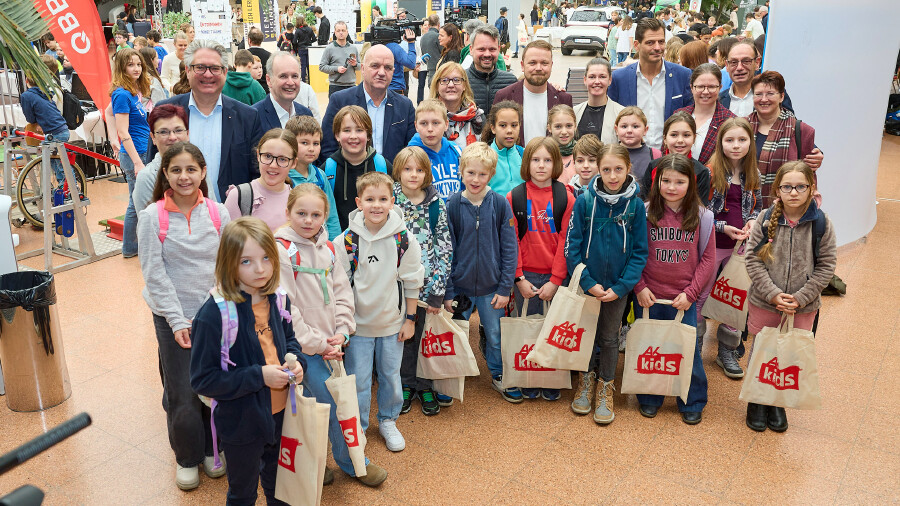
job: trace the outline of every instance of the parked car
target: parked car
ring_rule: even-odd
[[[607,29],[611,26],[612,20],[612,12],[617,11],[620,17],[624,17],[625,13],[624,9],[616,7],[593,7],[583,6],[577,8],[572,15],[567,21],[566,26],[597,26]]]
[[[570,55],[574,49],[592,51],[598,55],[604,51],[608,34],[608,29],[611,24],[611,16],[613,11],[618,11],[620,16],[624,16],[624,10],[616,7],[582,7],[576,8],[560,35],[560,45],[563,55]]]

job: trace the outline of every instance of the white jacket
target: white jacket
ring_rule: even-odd
[[[615,121],[618,115],[625,107],[610,99],[608,100],[604,114],[602,131],[600,140],[605,144],[618,144],[619,141],[615,132]],[[587,101],[578,104],[573,108],[576,115],[576,127],[580,122],[587,106]]]
[[[406,311],[405,298],[417,299],[424,282],[424,267],[421,260],[421,248],[412,233],[407,233],[409,245],[398,266],[398,250],[394,235],[406,229],[405,221],[400,210],[393,208],[381,229],[374,234],[366,228],[361,210],[354,210],[349,217],[349,229],[359,236],[358,266],[352,280],[355,305],[356,334],[365,337],[383,337],[397,334],[405,320]],[[344,248],[346,231],[334,241],[338,246],[336,256],[341,267],[350,275],[350,260]]]

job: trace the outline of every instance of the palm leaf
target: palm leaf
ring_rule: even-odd
[[[48,26],[35,7],[34,3],[27,0],[0,0],[0,50],[0,54],[6,62],[17,65],[47,96],[51,96],[51,85],[55,82],[55,78],[41,60],[30,41],[36,40],[48,32]]]

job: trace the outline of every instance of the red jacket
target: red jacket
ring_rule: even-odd
[[[527,180],[526,186],[528,225],[527,231],[519,242],[516,277],[522,276],[524,271],[551,275],[550,281],[558,286],[562,284],[567,276],[565,250],[566,234],[575,200],[569,188],[567,192],[568,198],[560,228],[562,230],[555,230],[552,200],[552,186],[540,188]],[[512,208],[511,192],[506,197]]]
[[[524,80],[521,79],[516,82],[504,88],[497,92],[494,98],[493,104],[497,104],[505,100],[510,100],[523,106],[524,98]],[[547,84],[547,100],[548,110],[557,105],[562,104],[572,106],[572,96],[565,91],[555,89],[552,85]],[[524,146],[524,125],[520,125],[520,136],[518,144]],[[528,111],[525,111],[525,116],[524,121],[528,120],[527,115]]]

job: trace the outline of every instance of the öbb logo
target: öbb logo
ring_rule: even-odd
[[[565,322],[553,327],[548,338],[548,344],[568,352],[572,352],[580,350],[580,345],[585,328],[576,328],[576,324],[569,322]]]
[[[421,350],[422,356],[428,358],[436,356],[449,356],[456,355],[454,344],[453,336],[452,332],[448,332],[435,335],[429,329],[421,340]]]
[[[721,278],[716,281],[711,294],[713,298],[737,309],[743,311],[745,302],[747,298],[747,291],[738,289],[729,285],[729,279]]]
[[[514,369],[520,371],[556,371],[553,369],[545,368],[534,362],[527,360],[527,356],[534,347],[534,344],[529,345],[527,344],[522,346],[521,350],[514,355]]]
[[[295,457],[297,448],[303,445],[296,439],[283,436],[281,438],[281,444],[279,461],[279,465],[283,467],[291,472],[295,472]]]
[[[359,440],[357,430],[358,424],[357,417],[352,417],[346,420],[339,420],[339,422],[343,435],[348,447],[355,447],[359,446]]]
[[[638,356],[637,367],[638,374],[648,374],[679,375],[681,362],[683,361],[683,355],[675,353],[669,354],[661,354],[658,347],[654,348],[651,346],[642,354]]]
[[[801,369],[796,365],[791,366],[784,368],[779,368],[777,356],[772,359],[761,366],[758,379],[762,383],[773,386],[777,390],[799,390],[799,373]]]

